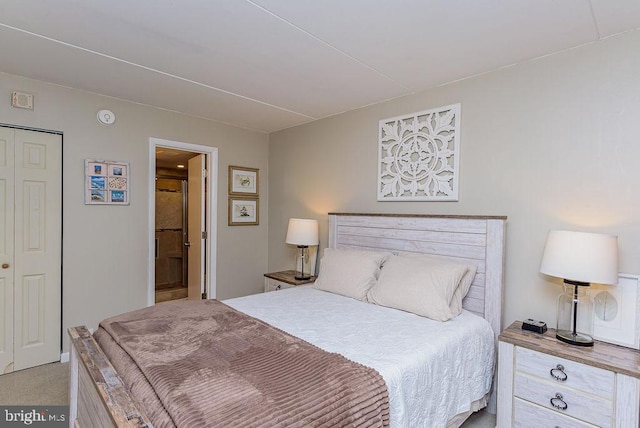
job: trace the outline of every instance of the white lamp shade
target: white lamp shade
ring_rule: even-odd
[[[548,235],[539,272],[548,275],[569,280],[589,283],[618,284],[618,240],[617,236],[602,234],[567,231],[550,231]]]
[[[318,220],[305,219],[291,218],[289,221],[286,239],[287,244],[312,246],[313,245],[318,245],[319,241],[318,232]]]

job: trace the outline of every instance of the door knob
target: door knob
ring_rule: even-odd
[[[3,263],[2,266],[3,269],[5,269],[9,268],[9,264],[7,263]]]

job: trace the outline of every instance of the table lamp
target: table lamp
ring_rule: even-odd
[[[305,275],[304,269],[305,261],[309,256],[309,251],[308,247],[311,245],[318,245],[319,241],[318,234],[318,220],[290,218],[288,225],[286,240],[287,244],[297,245],[299,252],[298,257],[300,258],[301,264],[300,274],[295,276],[295,279],[300,280],[306,280],[310,279],[310,274]],[[296,272],[297,268],[297,257],[296,262]]]
[[[556,338],[566,343],[579,346],[593,346],[593,302],[586,291],[590,283],[610,284],[618,284],[618,257],[617,236],[602,234],[567,231],[549,231],[540,268],[542,274],[562,278],[564,283],[564,293],[558,297]]]

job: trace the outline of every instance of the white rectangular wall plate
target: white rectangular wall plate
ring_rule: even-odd
[[[594,338],[600,340],[619,345],[636,349],[640,349],[640,315],[637,311],[640,307],[640,276],[636,275],[620,273],[618,285],[592,284],[589,291],[594,301]]]
[[[12,107],[33,110],[33,102],[34,98],[32,94],[21,92],[14,91],[12,94]]]

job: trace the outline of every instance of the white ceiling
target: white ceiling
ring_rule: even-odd
[[[28,77],[202,117],[266,133],[424,90],[435,86],[602,39],[621,32],[640,28],[640,0],[134,0],[0,0],[0,71]]]

